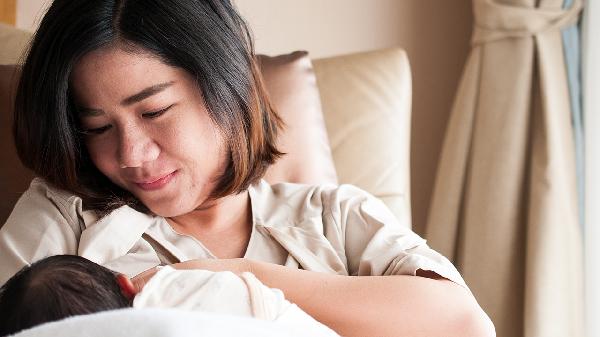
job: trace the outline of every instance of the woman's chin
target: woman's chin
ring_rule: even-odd
[[[147,206],[155,215],[167,218],[175,217],[188,213],[190,210],[179,208],[181,207],[165,207],[165,205],[148,206],[147,204]]]

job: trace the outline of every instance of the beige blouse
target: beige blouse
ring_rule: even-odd
[[[427,246],[425,241],[397,220],[381,201],[353,185],[330,185],[312,186],[287,183],[272,185],[263,180],[249,188],[253,219],[253,226],[245,258],[314,271],[347,275],[414,275],[418,269],[429,270],[466,287],[459,273],[447,259]],[[37,177],[20,199],[0,232],[0,285],[25,265],[50,255],[65,254],[76,254],[126,275],[133,276],[154,266],[200,258],[216,258],[213,254],[195,238],[175,232],[164,218],[140,213],[125,205],[99,220],[93,211],[83,211],[82,200],[78,197],[53,187]]]

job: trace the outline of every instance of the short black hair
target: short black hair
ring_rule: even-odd
[[[106,213],[125,204],[145,213],[151,212],[131,194],[113,183],[93,165],[81,136],[70,83],[71,72],[79,60],[92,51],[111,46],[123,46],[132,52],[150,53],[168,65],[182,69],[193,77],[206,105],[210,117],[224,137],[228,153],[228,163],[210,197],[216,198],[241,192],[264,176],[266,169],[283,154],[276,147],[277,132],[284,124],[270,104],[255,57],[253,43],[248,26],[229,0],[54,0],[35,34],[23,68],[16,95],[13,126],[16,149],[23,164],[51,184],[81,196],[85,207]]]
[[[43,259],[23,268],[4,284],[0,289],[0,336],[13,334],[25,329],[47,322],[59,320],[70,316],[88,314],[103,311],[131,307],[132,303],[122,292],[117,280],[117,274],[111,270],[79,256],[69,255],[57,255]]]

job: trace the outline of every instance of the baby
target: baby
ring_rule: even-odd
[[[59,255],[46,258],[25,267],[12,277],[0,290],[0,336],[14,333],[44,323],[72,316],[130,307],[139,308],[175,307],[190,310],[239,315],[280,322],[294,328],[316,332],[324,336],[337,336],[337,334],[311,317],[295,305],[287,301],[280,290],[268,288],[249,272],[239,276],[230,272],[214,272],[203,270],[177,270],[167,266],[160,269],[137,295],[129,278],[81,257],[72,255]]]

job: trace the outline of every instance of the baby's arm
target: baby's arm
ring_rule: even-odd
[[[141,308],[177,308],[198,311],[236,315],[240,316],[253,317],[247,288],[242,280],[232,272],[214,272],[196,269],[190,270],[178,270],[167,266],[160,269],[147,283],[142,290],[134,299],[133,306]]]
[[[267,287],[262,283],[251,273],[245,272],[239,276],[231,272],[216,272],[198,269],[189,269],[179,270],[168,266],[161,269],[144,285],[143,289],[134,299],[133,306],[140,308],[178,308],[191,310],[251,317],[272,321],[289,326],[291,331],[302,331],[304,335],[325,336],[338,336],[335,332],[317,321],[294,304],[287,301],[280,290]]]

